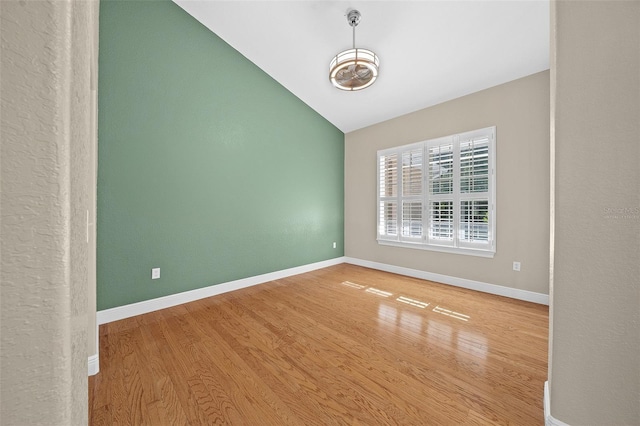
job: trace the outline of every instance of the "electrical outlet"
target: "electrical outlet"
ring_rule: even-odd
[[[333,242],[333,248],[335,249],[337,246],[336,242]]]
[[[160,268],[152,268],[151,273],[151,279],[159,279],[160,277]]]
[[[513,264],[513,270],[519,272],[521,269],[521,263],[516,261],[514,261]]]

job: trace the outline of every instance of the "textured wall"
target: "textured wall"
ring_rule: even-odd
[[[549,225],[549,73],[545,71],[347,134],[345,138],[345,251],[347,256],[545,294],[548,294]],[[496,256],[491,259],[464,255],[379,245],[376,240],[376,150],[486,127],[497,125],[496,207],[497,227]],[[521,261],[522,272],[513,272],[512,261]]]
[[[555,246],[551,300],[552,324],[552,343],[550,369],[551,414],[555,418],[572,425],[640,425],[640,105],[640,2],[593,1],[589,2],[559,1],[551,5],[555,34],[552,41],[552,84],[552,110],[555,127]]]
[[[87,295],[89,246],[86,241],[86,212],[89,208],[87,194],[92,186],[87,165],[93,141],[89,117],[92,109],[89,78],[92,61],[91,44],[96,3],[54,0],[33,2],[1,1],[0,5],[2,52],[1,70],[2,132],[1,163],[1,241],[2,257],[0,379],[0,422],[4,425],[74,425],[87,423],[87,326],[95,310],[88,309]]]
[[[98,308],[104,309],[338,257],[343,255],[343,174],[344,134],[171,1],[136,2],[102,1],[100,15],[98,219]],[[152,267],[161,267],[161,279],[151,281]]]

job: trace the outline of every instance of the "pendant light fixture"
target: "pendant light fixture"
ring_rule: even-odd
[[[329,77],[331,82],[336,88],[347,91],[354,91],[361,90],[368,87],[375,82],[378,76],[379,60],[376,54],[370,50],[357,48],[355,46],[355,28],[358,24],[361,16],[359,11],[355,10],[350,10],[347,15],[347,21],[352,28],[353,36],[353,48],[338,53],[333,59],[330,64],[330,72]]]

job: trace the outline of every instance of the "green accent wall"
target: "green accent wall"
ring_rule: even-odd
[[[102,1],[100,5],[99,85],[97,308],[101,310],[203,287],[343,256],[344,134],[171,1]],[[151,280],[151,268],[161,267],[161,279]]]

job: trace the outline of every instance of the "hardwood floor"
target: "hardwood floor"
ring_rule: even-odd
[[[543,385],[547,375],[548,307],[386,273],[347,264],[343,264],[100,326],[100,374],[89,378],[89,412],[91,425],[194,425],[217,424],[246,425],[438,425],[479,424],[543,425]]]

